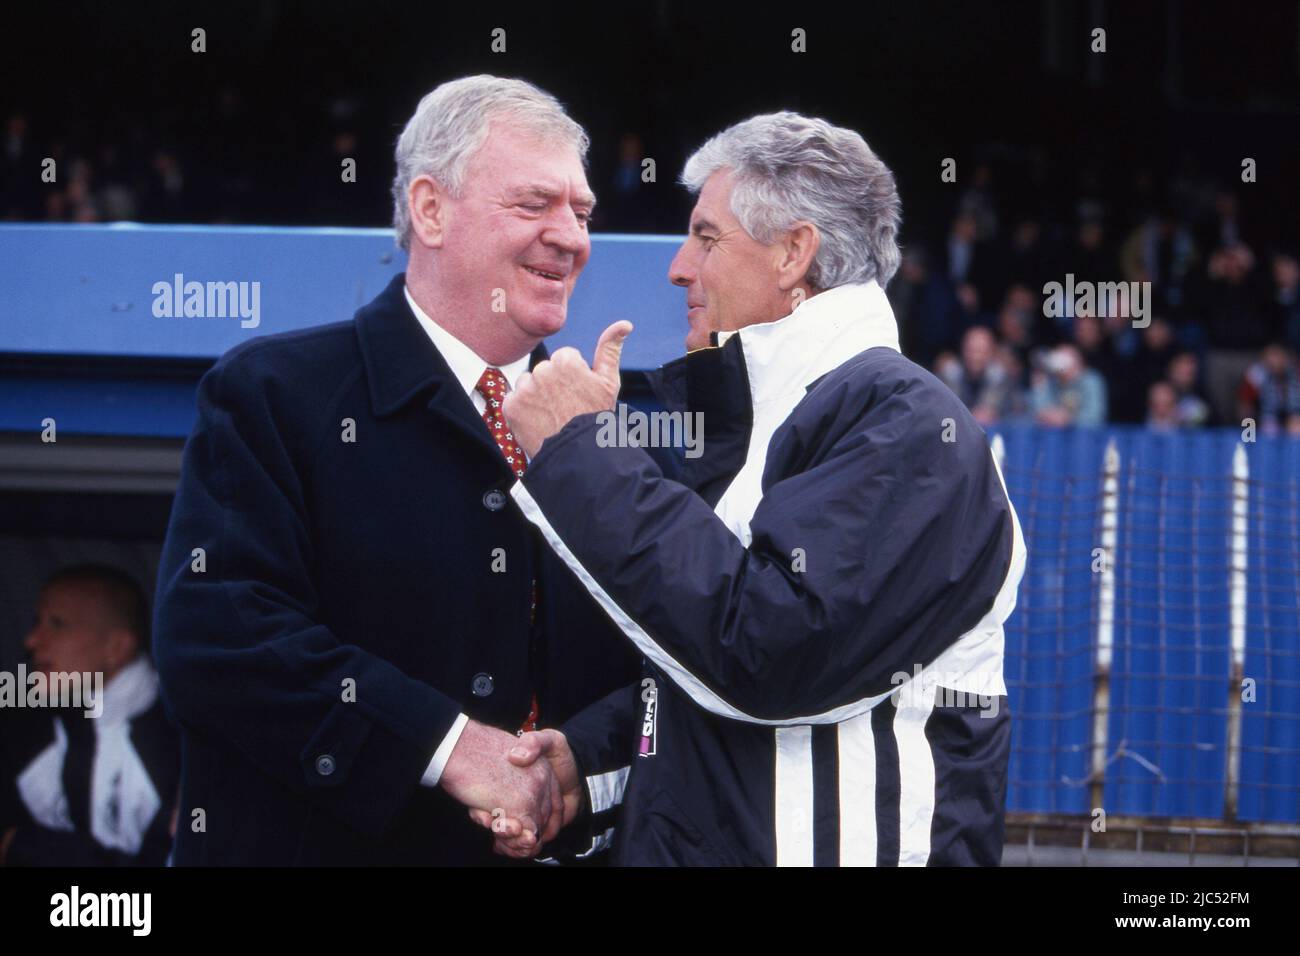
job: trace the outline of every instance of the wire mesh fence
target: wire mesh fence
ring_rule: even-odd
[[[1227,836],[1233,857],[1249,856],[1252,836],[1260,853],[1296,853],[1300,837],[1300,440],[1262,436],[1249,442],[1235,429],[1161,435],[1136,428],[1061,431],[1016,425],[998,430],[992,439],[1030,551],[1016,610],[1006,628],[1006,671],[1014,730],[1008,792],[1008,841],[1064,827],[1076,847],[1116,845],[1133,851],[1135,833],[1183,855]]]

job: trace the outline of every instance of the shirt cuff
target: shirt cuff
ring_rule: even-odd
[[[432,788],[436,787],[453,750],[469,720],[468,716],[462,713],[458,717],[438,747],[421,780],[421,785]]]

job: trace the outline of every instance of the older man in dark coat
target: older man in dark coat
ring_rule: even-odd
[[[541,839],[572,817],[548,770],[514,768],[505,758],[519,730],[562,721],[635,674],[634,654],[603,631],[610,626],[600,610],[507,499],[506,490],[528,465],[501,417],[501,398],[545,352],[540,342],[563,326],[569,295],[591,251],[586,225],[594,201],[583,173],[587,137],[550,96],[521,81],[471,77],[443,85],[424,98],[397,144],[395,228],[410,256],[408,269],[351,321],[252,341],[227,353],[199,384],[199,421],[189,442],[160,571],[156,616],[157,654],[165,699],[183,731],[183,784],[175,861],[180,864],[462,864],[491,862],[490,835],[473,827],[466,809],[518,808]]]

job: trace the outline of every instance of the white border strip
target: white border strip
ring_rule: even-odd
[[[630,770],[630,765],[613,771],[587,777],[586,781],[588,788],[592,814],[605,811],[621,803]]]
[[[807,724],[826,724],[837,723],[869,711],[896,691],[896,687],[879,695],[847,704],[821,714],[780,719],[761,719],[739,710],[721,698],[662,649],[605,591],[578,560],[551,525],[522,482],[516,481],[510,491],[527,519],[538,527],[554,551],[568,566],[616,624],[657,667],[669,676],[700,706],[716,714],[761,725],[779,727]]]
[[[934,818],[936,773],[931,745],[926,734],[926,725],[934,707],[936,687],[922,685],[921,700],[914,705],[904,694],[894,720],[893,729],[898,751],[900,790],[900,845],[899,866],[926,866],[931,852],[931,832]]]
[[[871,712],[838,725],[838,770],[840,833],[840,866],[877,866],[877,819],[876,752]]]
[[[814,863],[813,831],[814,826],[812,726],[778,727],[775,731],[775,818],[776,866],[794,866],[811,867]]]

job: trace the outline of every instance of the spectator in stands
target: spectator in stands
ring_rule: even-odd
[[[1075,316],[1073,341],[1079,350],[1085,364],[1100,373],[1108,383],[1116,383],[1122,379],[1125,371],[1124,366],[1101,320],[1091,313],[1084,313]]]
[[[1002,418],[1008,402],[1008,383],[1005,372],[997,360],[996,340],[991,330],[982,326],[976,326],[967,330],[962,340],[960,361],[950,356],[939,368],[939,376],[971,411],[974,418],[983,426],[994,424]]]
[[[177,155],[168,149],[159,149],[154,152],[150,161],[150,173],[142,203],[146,215],[152,220],[167,222],[183,221],[188,201],[185,175]]]
[[[1170,362],[1180,352],[1171,324],[1163,317],[1157,316],[1152,318],[1148,326],[1141,331],[1140,343],[1128,366],[1125,378],[1117,383],[1117,388],[1123,395],[1123,400],[1143,403],[1152,384],[1165,379]],[[1132,408],[1126,405],[1122,420],[1137,421]]]
[[[998,271],[992,260],[994,243],[980,239],[977,218],[973,213],[962,211],[954,219],[947,238],[944,274],[957,300],[955,333],[962,336],[967,328],[977,324],[989,324],[981,312],[981,303],[989,301],[990,280]]]
[[[1002,368],[1007,384],[1006,397],[1002,418],[1003,422],[1026,420],[1029,416],[1029,392],[1026,384],[1027,380],[1026,363],[1015,349],[1005,345],[1001,345],[997,348],[995,360]]]
[[[96,176],[90,162],[83,157],[77,157],[67,166],[68,182],[64,192],[73,222],[98,222],[98,206],[95,199],[94,188]]]
[[[1085,210],[1077,229],[1073,244],[1065,261],[1066,271],[1073,273],[1076,281],[1086,280],[1096,282],[1117,281],[1119,266],[1117,254],[1108,241],[1100,209],[1090,207]]]
[[[1056,347],[1043,357],[1040,369],[1035,372],[1031,406],[1035,420],[1042,424],[1059,427],[1072,425],[1095,426],[1105,424],[1107,411],[1107,386],[1100,374],[1086,367],[1077,347],[1068,343]]]
[[[1195,354],[1189,351],[1178,353],[1170,362],[1167,369],[1168,383],[1174,390],[1178,422],[1181,427],[1198,427],[1208,424],[1212,416],[1210,403],[1200,383],[1199,363]]]
[[[955,288],[970,281],[978,244],[978,226],[976,218],[973,214],[962,212],[955,217],[949,231],[946,246],[946,276]]]
[[[1294,256],[1284,253],[1277,253],[1272,260],[1272,286],[1270,300],[1272,315],[1269,322],[1273,336],[1284,338],[1293,353],[1300,354],[1300,264]]]
[[[1041,287],[1031,287],[1018,283],[1008,287],[1001,299],[1001,307],[998,314],[998,331],[1003,343],[1014,343],[1020,352],[1023,360],[1027,361],[1028,351],[1034,347],[1054,345],[1066,340],[1055,320],[1046,314]]]
[[[1016,283],[1025,285],[1031,289],[1040,289],[1050,279],[1051,267],[1043,238],[1042,224],[1038,219],[1028,216],[1019,219],[1012,228],[1008,243],[1001,257],[1003,288]]]
[[[1167,207],[1150,216],[1131,233],[1121,249],[1120,260],[1124,281],[1151,281],[1155,308],[1168,311],[1181,307],[1184,297],[1184,285],[1196,262],[1196,251],[1191,232]]]
[[[1213,211],[1200,227],[1200,244],[1203,249],[1215,249],[1233,246],[1244,242],[1247,231],[1242,225],[1239,199],[1235,193],[1227,189],[1219,189],[1214,200]]]
[[[1209,343],[1213,347],[1223,349],[1255,349],[1268,340],[1267,318],[1254,277],[1255,257],[1249,248],[1241,243],[1218,249],[1210,255],[1202,301]]]
[[[1168,381],[1160,381],[1151,385],[1148,393],[1146,426],[1152,430],[1166,432],[1176,431],[1185,424],[1180,417],[1176,390]]]
[[[960,213],[971,216],[975,226],[975,234],[978,241],[986,242],[995,238],[999,231],[998,227],[999,219],[993,185],[993,171],[989,163],[981,162],[976,165],[972,174],[970,187],[964,192],[958,204]]]
[[[37,187],[41,171],[40,160],[28,134],[28,120],[22,112],[15,112],[7,118],[3,140],[0,144],[0,219],[12,220],[38,218],[41,208],[41,195]]]
[[[1300,435],[1300,374],[1297,370],[1294,356],[1281,343],[1273,343],[1264,349],[1258,361],[1249,366],[1243,376],[1237,395],[1238,413],[1241,419],[1251,418],[1256,421],[1260,431],[1266,434],[1276,434],[1283,430],[1293,435]]]
[[[138,211],[138,204],[134,190],[131,185],[131,169],[116,144],[106,144],[99,151],[97,173],[101,185],[96,194],[96,204],[100,214],[105,221],[136,220]]]
[[[49,578],[41,589],[35,623],[24,641],[34,668],[46,674],[102,674],[102,711],[98,717],[87,717],[85,706],[22,712],[24,719],[0,737],[0,788],[0,863],[8,865],[107,866],[164,864],[170,851],[173,809],[178,791],[180,755],[177,734],[165,714],[158,693],[158,678],[147,653],[149,612],[142,590],[127,574],[98,564],[66,568]],[[3,715],[8,724],[17,712]]]
[[[635,230],[645,216],[648,192],[646,184],[642,178],[644,171],[642,164],[646,156],[644,141],[638,133],[630,131],[624,133],[618,141],[617,161],[609,178],[607,188],[602,191],[601,211],[602,227],[613,231],[626,231]]]
[[[898,323],[904,354],[919,364],[929,367],[940,352],[950,347],[957,338],[958,303],[951,286],[940,272],[931,268],[931,260],[923,248],[912,248],[904,251],[897,277],[888,286],[888,295]]]

